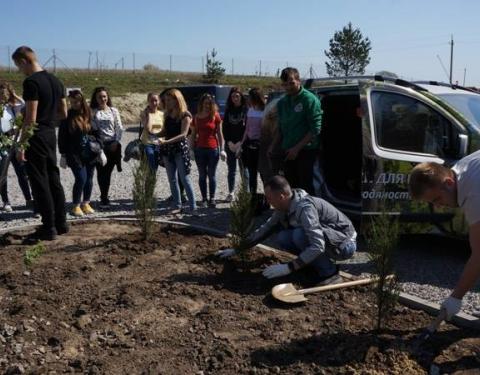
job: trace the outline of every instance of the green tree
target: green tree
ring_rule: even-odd
[[[364,74],[365,68],[370,62],[369,53],[371,49],[371,44],[368,37],[364,38],[359,28],[353,28],[351,22],[340,31],[337,31],[329,42],[330,47],[329,51],[324,52],[329,61],[325,62],[328,76],[349,76],[355,74]]]
[[[156,204],[155,190],[156,180],[156,173],[151,169],[144,153],[142,153],[142,157],[133,171],[134,183],[132,191],[135,213],[141,227],[144,240],[149,240],[153,233],[155,208]]]
[[[216,57],[218,53],[214,48],[211,52],[207,52],[206,69],[206,73],[203,78],[208,82],[218,83],[220,79],[225,75],[225,68],[222,67],[222,62],[218,61]]]
[[[384,328],[386,321],[389,319],[398,300],[399,290],[399,286],[394,275],[394,254],[398,246],[399,232],[399,227],[398,218],[387,215],[386,202],[382,203],[381,214],[376,217],[371,224],[367,239],[368,251],[368,256],[373,266],[373,275],[377,281],[374,288],[376,299],[376,309],[374,317],[376,329],[379,331]]]
[[[235,198],[230,207],[230,231],[231,235],[230,242],[232,248],[234,248],[241,259],[245,259],[245,253],[249,248],[247,240],[251,233],[252,233],[254,221],[254,211],[252,205],[252,195],[248,192],[247,183],[243,177],[241,183]]]

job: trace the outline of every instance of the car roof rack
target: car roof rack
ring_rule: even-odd
[[[305,80],[304,87],[308,89],[312,87],[315,82],[336,81],[344,81],[346,84],[350,82],[364,80],[374,80],[380,82],[388,82],[397,85],[414,89],[420,91],[429,91],[424,88],[413,82],[407,81],[402,79],[391,77],[379,75],[366,75],[364,76],[350,76],[334,77],[316,78],[312,78]]]
[[[479,92],[473,89],[468,88],[457,84],[451,84],[443,82],[433,81],[414,81],[414,83],[419,84],[426,84],[436,86],[448,87],[455,90],[455,89],[459,89],[467,91],[478,94]]]

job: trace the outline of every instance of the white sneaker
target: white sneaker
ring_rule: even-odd
[[[226,201],[228,202],[232,202],[234,199],[234,193],[229,193],[226,197]]]
[[[4,203],[3,207],[3,211],[8,212],[12,212],[13,210],[10,204],[8,203]]]

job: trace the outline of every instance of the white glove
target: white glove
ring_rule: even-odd
[[[444,309],[446,312],[446,320],[449,320],[456,314],[460,311],[462,304],[462,300],[451,296],[450,296],[441,304],[441,309]]]
[[[228,258],[236,254],[236,250],[235,249],[229,248],[230,249],[220,250],[215,253],[216,257],[217,256],[224,259]]]
[[[291,272],[289,267],[288,264],[277,264],[266,267],[262,273],[264,277],[268,278],[269,279],[284,276],[290,274]]]
[[[107,159],[105,154],[103,150],[102,150],[100,154],[100,162],[101,166],[105,166],[107,163]]]
[[[222,161],[225,161],[227,157],[227,155],[225,151],[223,149],[220,153],[220,157]]]
[[[67,167],[67,161],[66,156],[62,154],[60,160],[59,164],[61,168],[66,169]]]

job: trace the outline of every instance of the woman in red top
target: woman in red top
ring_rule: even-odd
[[[222,128],[222,121],[213,98],[210,94],[203,94],[199,100],[197,114],[192,123],[192,138],[194,146],[195,159],[199,174],[199,185],[202,196],[202,203],[198,206],[205,207],[208,202],[208,207],[215,207],[216,175],[216,170],[220,156],[225,161],[226,155],[224,150]],[[207,202],[207,175],[209,182],[209,199]]]

